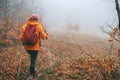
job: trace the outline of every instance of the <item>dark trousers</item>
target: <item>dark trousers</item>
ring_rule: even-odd
[[[27,50],[27,51],[30,55],[30,68],[29,72],[30,70],[30,75],[33,75],[34,77],[35,73],[35,66],[38,53],[38,51],[36,50]]]

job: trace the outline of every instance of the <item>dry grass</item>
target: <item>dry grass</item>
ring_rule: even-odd
[[[119,80],[120,78],[120,63],[119,58],[117,52],[118,47],[119,49],[119,44],[116,42],[114,42],[113,49],[112,47],[110,54],[109,52],[111,43],[110,43],[106,40],[95,37],[89,35],[77,34],[78,35],[72,34],[60,34],[55,35],[50,35],[49,40],[48,38],[50,52],[50,56],[48,53],[48,48],[46,42],[47,41],[42,41],[42,50],[43,51],[39,52],[39,55],[37,59],[36,70],[40,73],[41,71],[42,75],[41,75],[38,80]],[[15,46],[12,47],[4,48],[3,51],[0,56],[0,76],[1,80],[24,80],[26,79],[28,75],[29,63],[29,55],[25,53],[27,52],[21,52],[23,53],[23,57],[20,75],[18,79],[17,76],[16,78],[19,61],[21,51],[20,46],[14,47]]]

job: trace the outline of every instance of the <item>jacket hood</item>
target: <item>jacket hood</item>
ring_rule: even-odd
[[[28,22],[25,24],[29,25],[33,25],[31,26],[35,25],[38,25],[40,23],[37,21],[27,21]]]

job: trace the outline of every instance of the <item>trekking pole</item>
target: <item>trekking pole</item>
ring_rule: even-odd
[[[47,36],[46,41],[46,43],[48,51],[48,55],[50,58],[51,59],[52,58],[49,45],[48,38]],[[52,61],[50,61],[50,66],[49,66],[46,68],[50,67],[51,71],[52,69]],[[38,74],[37,78],[39,78],[39,77],[43,72],[40,74]],[[46,30],[45,31],[46,33]]]
[[[23,49],[21,47],[20,59],[18,70],[17,77],[19,77],[21,68],[22,57],[23,55],[22,56]]]
[[[48,54],[51,60],[51,58],[52,58],[49,45],[48,39],[46,39],[46,42],[48,50]],[[50,61],[50,67],[52,70],[52,61]]]
[[[52,59],[50,48],[48,40],[48,36],[46,39],[46,42],[48,50],[48,54],[51,60],[51,57]],[[52,66],[52,62],[50,60],[50,66]],[[46,30],[45,31],[46,33]]]
[[[46,39],[46,42],[48,50],[48,54],[50,55],[50,49],[48,41],[48,39]]]
[[[49,56],[50,54],[50,50],[48,40],[48,36],[46,39],[46,42],[48,50]],[[46,30],[45,31],[46,33]]]

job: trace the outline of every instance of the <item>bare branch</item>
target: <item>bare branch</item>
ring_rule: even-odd
[[[99,29],[104,33],[108,34],[109,36],[109,32],[105,31],[104,27],[103,29],[104,26],[105,25],[101,26],[98,26]]]
[[[107,24],[107,28],[108,26],[111,30],[115,30],[114,29],[110,24],[106,23]]]
[[[113,37],[116,41],[120,42],[120,40],[115,37]]]

